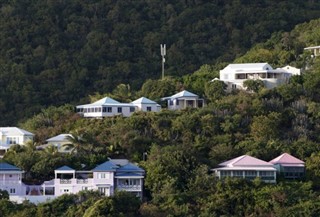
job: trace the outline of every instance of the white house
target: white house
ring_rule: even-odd
[[[131,103],[136,107],[138,111],[148,112],[149,111],[156,112],[160,112],[161,108],[161,106],[155,102],[147,98],[143,97],[140,98],[132,102]]]
[[[273,88],[281,84],[287,83],[292,75],[300,75],[300,69],[295,68],[290,66],[286,66],[282,68],[273,69],[268,63],[245,63],[243,64],[230,64],[220,71],[220,80],[224,82],[227,86],[227,90],[238,89],[244,89],[243,82],[249,79],[258,80],[262,80],[264,83],[266,88]]]
[[[119,190],[128,191],[140,197],[142,197],[143,188],[144,170],[125,159],[117,160],[110,159],[104,163],[99,165],[92,170],[88,171],[77,171],[67,166],[64,166],[55,170],[55,179],[51,181],[46,182],[43,184],[44,192],[54,189],[54,195],[57,196],[68,193],[77,193],[83,190],[98,190],[102,194],[108,196],[113,195],[115,190]]]
[[[0,155],[3,155],[12,145],[16,144],[23,145],[28,142],[31,141],[32,143],[34,135],[34,134],[25,130],[15,127],[0,127]]]
[[[47,144],[42,145],[38,146],[37,147],[38,150],[42,150],[50,146],[56,147],[58,152],[63,153],[70,153],[72,150],[73,149],[66,146],[66,145],[71,143],[68,138],[73,136],[70,134],[59,134],[59,135],[52,137],[46,140]]]
[[[22,177],[23,171],[17,167],[10,164],[4,162],[0,162],[0,189],[2,190],[6,190],[9,194],[9,196],[16,195],[26,195],[26,187],[22,182]]]
[[[162,98],[162,100],[167,100],[168,108],[170,110],[179,110],[184,109],[188,107],[193,108],[199,108],[204,106],[204,100],[199,98],[199,96],[195,94],[185,90],[171,96]]]
[[[262,181],[269,183],[276,183],[276,170],[272,164],[256,158],[246,155],[242,155],[242,156],[235,158],[225,162],[219,164],[220,167],[212,169],[217,177],[220,179],[227,177],[243,178],[244,179],[252,180],[258,177],[260,177]]]
[[[297,179],[301,178],[305,176],[305,162],[287,153],[285,153],[281,155],[270,161],[269,163],[271,163],[274,165],[278,172],[280,174],[286,179]]]
[[[134,105],[130,103],[121,103],[109,97],[105,97],[93,103],[89,104],[82,105],[76,106],[77,112],[81,114],[85,117],[100,118],[104,117],[108,117],[117,115],[121,115],[125,117],[129,117],[136,110],[135,105]]]

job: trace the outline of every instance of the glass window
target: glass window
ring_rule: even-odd
[[[135,112],[135,107],[130,107],[130,112]]]
[[[151,107],[147,107],[147,111],[152,111],[152,108]]]
[[[101,107],[99,107],[98,110],[98,112],[101,112]]]
[[[177,98],[176,103],[176,105],[179,105],[179,100]]]
[[[243,172],[241,171],[233,171],[233,176],[236,177],[242,177],[243,176]]]
[[[15,188],[10,188],[10,194],[15,194],[16,193]]]
[[[107,108],[105,107],[103,107],[103,112],[107,112]]]
[[[117,107],[118,113],[122,113],[122,107],[118,107],[118,109]]]
[[[112,112],[112,107],[107,107],[107,112],[110,113]]]
[[[173,105],[173,101],[171,99],[169,102],[169,105]]]

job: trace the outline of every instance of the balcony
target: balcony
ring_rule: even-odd
[[[71,184],[72,182],[72,180],[70,179],[61,179],[60,182],[60,184]]]
[[[142,187],[141,189],[141,185],[118,185],[117,188],[118,190],[131,191],[141,191]]]
[[[75,183],[80,184],[87,184],[88,183],[88,179],[77,179],[77,182]]]

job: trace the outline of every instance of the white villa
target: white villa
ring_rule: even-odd
[[[55,170],[55,178],[49,181],[45,181],[42,185],[25,185],[22,181],[22,177],[23,171],[15,166],[5,163],[0,163],[0,189],[5,190],[9,193],[10,200],[20,203],[26,200],[34,203],[38,203],[53,199],[64,194],[73,193],[77,193],[84,190],[97,190],[103,195],[108,196],[113,195],[115,190],[130,192],[138,197],[142,198],[143,192],[143,183],[145,172],[143,169],[125,159],[111,159],[97,166],[93,170],[83,171],[78,171],[67,166],[61,167]]]
[[[135,106],[138,111],[149,112],[151,111],[156,112],[160,112],[161,108],[161,106],[157,103],[147,98],[143,97],[142,97],[130,103],[133,104]]]
[[[171,110],[177,110],[186,109],[187,107],[194,108],[200,108],[204,106],[204,100],[199,98],[199,96],[195,94],[185,90],[171,96],[162,98],[163,101],[166,100],[168,105],[168,109]]]
[[[73,149],[66,146],[64,145],[70,144],[72,144],[71,143],[68,138],[73,136],[70,134],[59,134],[59,135],[52,137],[46,140],[47,143],[36,147],[38,150],[42,150],[50,146],[56,147],[58,152],[63,153],[70,153],[72,150]]]
[[[99,100],[93,103],[84,105],[80,105],[76,107],[78,113],[83,115],[83,117],[87,117],[98,118],[120,115],[127,117],[131,116],[135,111],[140,111],[149,112],[147,111],[159,112],[161,108],[161,106],[155,102],[144,97],[138,99],[130,103],[121,103],[109,97],[105,97],[105,98]]]
[[[26,193],[26,187],[22,182],[22,177],[23,171],[17,167],[14,166],[10,164],[4,162],[0,162],[0,188],[1,190],[5,190],[7,191],[9,195],[25,195]]]
[[[244,89],[243,82],[249,79],[258,80],[262,80],[264,83],[266,88],[273,88],[281,84],[287,83],[290,77],[294,75],[300,75],[301,70],[291,66],[286,66],[282,68],[273,69],[268,63],[245,63],[243,64],[230,64],[220,71],[220,80],[224,82],[227,86],[227,90],[238,89]]]
[[[212,169],[216,176],[220,179],[227,177],[231,177],[247,179],[252,180],[258,177],[263,181],[267,183],[276,183],[276,174],[277,170],[275,168],[273,164],[264,161],[247,155],[242,155],[242,156],[235,158],[225,162],[219,164],[220,167]]]
[[[127,159],[111,159],[104,163],[97,166],[92,170],[88,171],[77,171],[72,168],[65,166],[59,168],[55,170],[55,179],[46,182],[42,185],[44,192],[48,192],[53,191],[55,196],[60,196],[66,193],[77,193],[83,190],[98,190],[102,194],[108,196],[113,195],[115,190],[122,190],[131,192],[137,196],[142,197],[143,188],[144,170],[134,164],[130,163]]]
[[[23,145],[28,142],[31,141],[32,143],[34,135],[34,134],[25,130],[15,127],[0,127],[0,155],[3,155],[12,145],[16,144]]]

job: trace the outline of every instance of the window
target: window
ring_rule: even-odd
[[[109,187],[98,187],[98,190],[101,195],[105,195],[108,196],[109,194]]]
[[[236,177],[243,177],[243,172],[241,171],[233,171],[233,176]]]
[[[101,112],[101,107],[99,107],[98,110],[98,112]]]
[[[63,188],[61,189],[60,190],[61,193],[66,193],[70,192],[70,189],[66,188]]]
[[[224,170],[220,171],[220,176],[223,177],[230,177],[231,175],[231,171],[222,171]]]
[[[16,192],[15,188],[10,188],[10,194],[15,194]]]
[[[130,107],[130,112],[135,112],[135,107]]]
[[[11,179],[12,175],[12,174],[10,174],[9,176]]]
[[[145,108],[148,110],[146,111],[152,111],[152,108],[150,107]]]
[[[118,113],[122,113],[122,107],[118,107],[118,109],[117,107]]]
[[[109,174],[107,173],[98,173],[98,179],[104,179],[109,178]]]
[[[107,112],[110,113],[112,112],[112,107],[107,107]]]
[[[87,108],[84,108],[83,111],[85,113],[87,113],[88,109],[87,111]]]
[[[106,112],[107,110],[107,108],[105,107],[103,107],[103,112]]]
[[[179,100],[177,98],[176,103],[176,105],[179,105]]]
[[[171,99],[169,102],[170,107],[171,106],[173,105],[173,101]]]
[[[232,89],[237,89],[237,85],[236,84],[232,84]]]
[[[88,187],[82,187],[82,190],[87,191],[88,189]]]
[[[7,144],[18,144],[18,142],[19,138],[17,137],[7,137]]]

